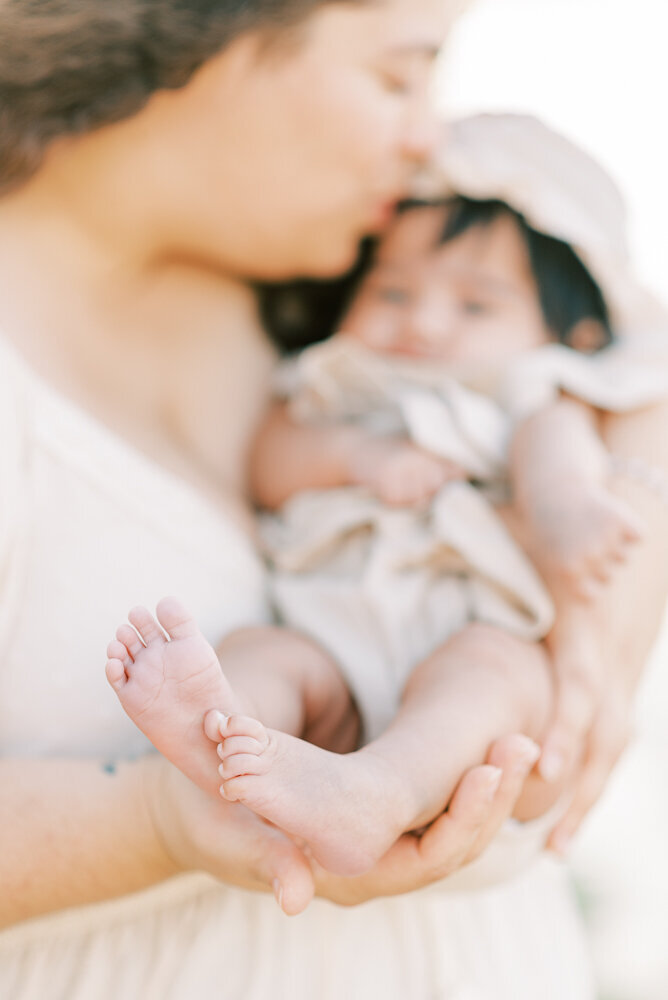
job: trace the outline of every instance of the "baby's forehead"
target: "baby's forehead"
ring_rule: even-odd
[[[428,205],[405,209],[399,213],[378,245],[376,259],[378,263],[410,263],[417,257],[429,256],[438,251],[442,244],[442,237],[448,215],[447,205]]]
[[[470,282],[486,281],[491,277],[525,287],[533,284],[532,270],[526,240],[512,212],[501,212],[490,218],[472,220],[470,224],[450,237],[446,235],[450,208],[448,204],[409,207],[400,213],[379,245],[375,260],[375,270],[390,277],[424,280],[429,276],[436,280],[460,279]]]

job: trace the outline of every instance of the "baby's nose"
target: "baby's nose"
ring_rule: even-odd
[[[452,318],[446,303],[431,301],[422,301],[412,312],[409,324],[409,333],[416,340],[433,347],[441,343],[447,342],[452,325]]]

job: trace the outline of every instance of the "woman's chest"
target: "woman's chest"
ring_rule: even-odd
[[[231,518],[225,516],[187,483],[151,463],[97,425],[52,398],[42,397],[34,405],[25,438],[25,464],[11,554],[0,582],[3,593],[3,618],[0,631],[0,749],[8,754],[140,752],[145,741],[124,716],[104,678],[105,648],[130,607],[140,602],[152,607],[164,594],[175,593],[193,610],[206,634],[215,644],[230,629],[267,620],[263,572],[250,544]]]

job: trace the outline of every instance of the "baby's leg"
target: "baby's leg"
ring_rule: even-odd
[[[127,714],[162,753],[203,789],[219,795],[218,761],[214,744],[205,734],[204,717],[212,708],[224,713],[253,712],[269,723],[326,741],[330,736],[336,748],[353,749],[356,737],[356,714],[345,685],[329,657],[307,639],[285,630],[270,628],[245,629],[231,635],[220,647],[221,661],[190,616],[174,598],[167,598],[158,603],[157,620],[144,608],[136,608],[129,614],[130,625],[122,625],[108,648],[107,676]]]
[[[226,719],[221,728],[221,772],[224,794],[229,800],[238,800],[309,844],[317,860],[327,869],[343,874],[355,874],[371,866],[403,831],[421,826],[442,812],[464,771],[483,761],[491,741],[505,734],[520,731],[537,738],[547,722],[551,703],[551,679],[543,648],[489,627],[474,624],[453,638],[413,671],[396,719],[379,739],[354,753],[343,756],[325,752],[239,715]]]
[[[257,718],[266,726],[300,737],[317,746],[339,753],[348,753],[357,747],[360,734],[360,721],[349,690],[333,660],[308,637],[284,627],[265,626],[240,629],[226,637],[216,650],[223,671],[235,692],[243,693],[244,704],[242,711]],[[220,738],[216,732],[211,737],[218,742]]]
[[[553,709],[553,676],[548,656],[541,644],[520,639],[498,628],[481,624],[472,624],[453,637],[416,668],[406,685],[401,709],[393,723],[374,745],[388,758],[397,759],[403,748],[409,748],[415,762],[421,745],[424,764],[421,774],[417,768],[415,774],[419,813],[415,825],[422,825],[439,813],[443,806],[443,790],[447,800],[464,771],[484,760],[491,741],[507,733],[521,732],[539,742],[546,729]],[[524,820],[542,814],[561,794],[562,786],[546,787],[542,781],[529,778],[514,814]]]

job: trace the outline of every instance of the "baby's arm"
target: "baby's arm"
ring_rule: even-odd
[[[616,564],[626,561],[629,546],[640,539],[642,532],[638,521],[631,511],[609,488],[609,457],[599,437],[595,410],[579,401],[565,397],[534,414],[519,425],[511,447],[510,472],[515,509],[521,523],[525,545],[559,604],[594,597],[602,583],[607,583]]]
[[[309,489],[333,489],[345,486],[364,486],[386,504],[409,505],[430,499],[448,479],[462,478],[467,474],[456,465],[420,449],[405,438],[376,435],[357,425],[345,423],[315,426],[297,423],[292,420],[285,405],[279,404],[272,407],[257,436],[250,457],[249,481],[254,498],[259,505],[267,509],[277,509],[297,492]]]
[[[511,451],[511,470],[518,535],[547,582],[556,604],[556,622],[546,641],[552,657],[555,681],[555,709],[550,729],[545,740],[539,770],[546,780],[554,780],[573,761],[573,753],[579,751],[605,690],[607,674],[603,649],[606,624],[600,603],[613,569],[628,561],[630,546],[641,538],[639,522],[627,505],[610,490],[609,456],[599,437],[596,414],[591,408],[573,399],[563,398],[524,421],[518,429]]]

